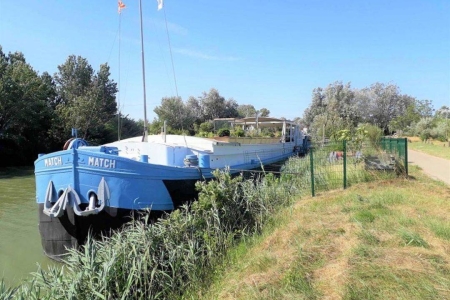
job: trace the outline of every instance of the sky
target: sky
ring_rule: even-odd
[[[157,11],[157,0],[142,0],[147,103],[147,116],[150,121],[156,116],[153,110],[164,98],[178,95],[186,102],[190,96],[197,97],[215,87],[226,100],[232,98],[240,104],[251,104],[257,109],[268,108],[271,116],[291,119],[301,116],[310,103],[313,89],[326,86],[337,81],[348,83],[354,88],[365,88],[376,82],[397,84],[402,93],[424,100],[431,100],[436,110],[444,105],[450,106],[450,0],[403,1],[287,0],[164,0],[164,9]],[[108,63],[111,68],[111,77],[119,86],[118,100],[123,114],[135,119],[144,119],[139,12],[139,0],[122,0],[126,7],[119,16],[117,0],[0,0],[0,43],[4,53],[21,51],[30,65],[41,74],[45,71],[54,74],[70,55],[83,56],[96,71],[102,63]]]

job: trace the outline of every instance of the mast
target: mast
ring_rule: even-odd
[[[142,0],[139,0],[140,21],[141,44],[142,67],[143,83],[143,87],[144,107],[144,132],[143,141],[148,141],[147,124],[146,99],[146,94],[145,73],[145,69],[144,65],[145,65],[144,57],[144,53],[143,32],[142,11]]]
[[[119,62],[118,79],[119,91],[117,99],[118,107],[118,118],[117,122],[118,134],[118,141],[120,141],[120,96],[121,92],[120,79],[121,61],[120,57],[121,51],[121,14],[119,10],[119,53],[118,58]]]

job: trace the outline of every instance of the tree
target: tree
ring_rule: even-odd
[[[48,101],[54,97],[54,90],[45,73],[41,76],[27,63],[23,54],[19,52],[11,53],[5,55],[0,46],[0,155],[2,158],[0,165],[13,165],[26,164],[31,162],[36,158],[38,153],[49,151],[49,146],[48,139],[46,134],[50,126],[50,121],[52,118],[52,111]]]
[[[325,95],[322,88],[318,87],[313,90],[312,99],[312,101],[309,107],[304,111],[304,115],[303,118],[307,126],[310,127],[314,120],[316,116],[324,113],[327,105],[325,101]]]
[[[266,108],[262,108],[258,110],[256,110],[254,106],[249,104],[246,104],[242,105],[238,105],[237,109],[238,117],[244,118],[247,117],[255,117],[258,112],[258,116],[263,117],[268,117],[270,114],[270,110],[269,110]]]
[[[197,124],[199,124],[203,121],[202,116],[202,108],[200,103],[199,100],[194,97],[190,96],[186,104],[186,107],[188,111],[190,111],[193,116],[195,120],[194,122]]]
[[[124,139],[141,135],[143,134],[143,120],[141,124],[132,119],[128,118],[128,114],[127,116],[120,116],[120,139]],[[117,115],[108,121],[105,126],[105,135],[107,135],[107,140],[116,140],[118,137],[118,131],[119,133],[118,124]]]
[[[438,118],[450,119],[450,108],[447,106],[442,106],[441,108],[436,111],[435,116]]]
[[[188,129],[192,126],[195,120],[194,113],[189,110],[180,97],[171,97],[167,98],[162,98],[161,105],[156,107],[153,111],[157,114],[160,121],[166,121],[168,125],[177,130]]]
[[[254,106],[252,105],[246,104],[242,104],[244,105],[239,105],[237,109],[238,113],[238,116],[242,118],[254,116],[256,115],[256,110]]]
[[[392,120],[405,113],[408,107],[409,106],[414,103],[415,99],[409,96],[400,94],[400,90],[398,86],[393,84],[385,84],[376,82],[369,87],[358,91],[357,95],[358,107],[362,121],[376,125],[383,129],[385,134],[389,133],[389,125]]]
[[[222,116],[220,117],[225,118],[234,118],[239,116],[238,111],[238,103],[232,98],[226,101],[225,102],[225,109]]]
[[[329,85],[324,89],[320,88],[320,87],[313,90],[313,96],[311,105],[305,111],[303,119],[313,135],[317,135],[315,139],[322,139],[325,137],[329,137],[338,130],[350,130],[356,126],[360,118],[357,112],[356,105],[355,95],[349,83],[345,85],[341,82],[336,82]]]
[[[270,113],[270,112],[271,111],[266,108],[261,108],[259,111],[259,116],[264,117],[269,117]]]
[[[220,117],[224,115],[225,107],[225,97],[220,96],[219,92],[215,89],[211,89],[207,94],[205,91],[201,97],[199,97],[202,110],[202,118],[204,121],[208,120],[212,120]]]
[[[101,143],[106,142],[104,137],[105,123],[116,116],[117,108],[115,100],[115,96],[117,92],[117,85],[110,77],[109,65],[105,64],[100,65],[99,71],[95,72],[86,59],[79,56],[70,55],[64,64],[58,66],[58,73],[54,75],[59,99],[56,110],[63,127],[59,129],[69,133],[71,128],[78,128],[82,138],[88,139],[94,143]]]
[[[431,100],[416,100],[416,105],[418,114],[423,118],[430,117],[434,116],[433,115],[434,109]]]
[[[406,109],[406,111],[402,114],[392,119],[389,124],[389,127],[391,131],[403,131],[407,130],[411,127],[410,126],[414,124],[420,120],[420,116],[417,112],[415,103],[411,103]]]

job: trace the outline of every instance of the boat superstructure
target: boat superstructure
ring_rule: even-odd
[[[196,198],[195,181],[212,179],[212,170],[228,168],[231,174],[253,169],[284,160],[293,155],[301,154],[306,150],[305,137],[294,123],[284,120],[278,120],[278,125],[284,126],[284,135],[276,138],[252,137],[227,137],[205,138],[165,134],[148,136],[146,141],[142,141],[142,137],[131,138],[99,146],[88,146],[84,140],[75,139],[70,142],[68,149],[40,156],[35,162],[36,186],[36,195],[39,206],[40,222],[39,226],[45,253],[54,259],[66,252],[65,248],[77,246],[83,243],[89,231],[102,232],[117,228],[129,220],[130,213],[137,210],[150,209],[154,211],[170,211],[183,202],[192,200]]]

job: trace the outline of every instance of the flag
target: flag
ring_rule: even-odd
[[[126,8],[126,5],[120,0],[118,0],[118,13],[120,14],[122,9]]]
[[[162,9],[163,7],[163,0],[157,0],[158,6],[158,11]]]

